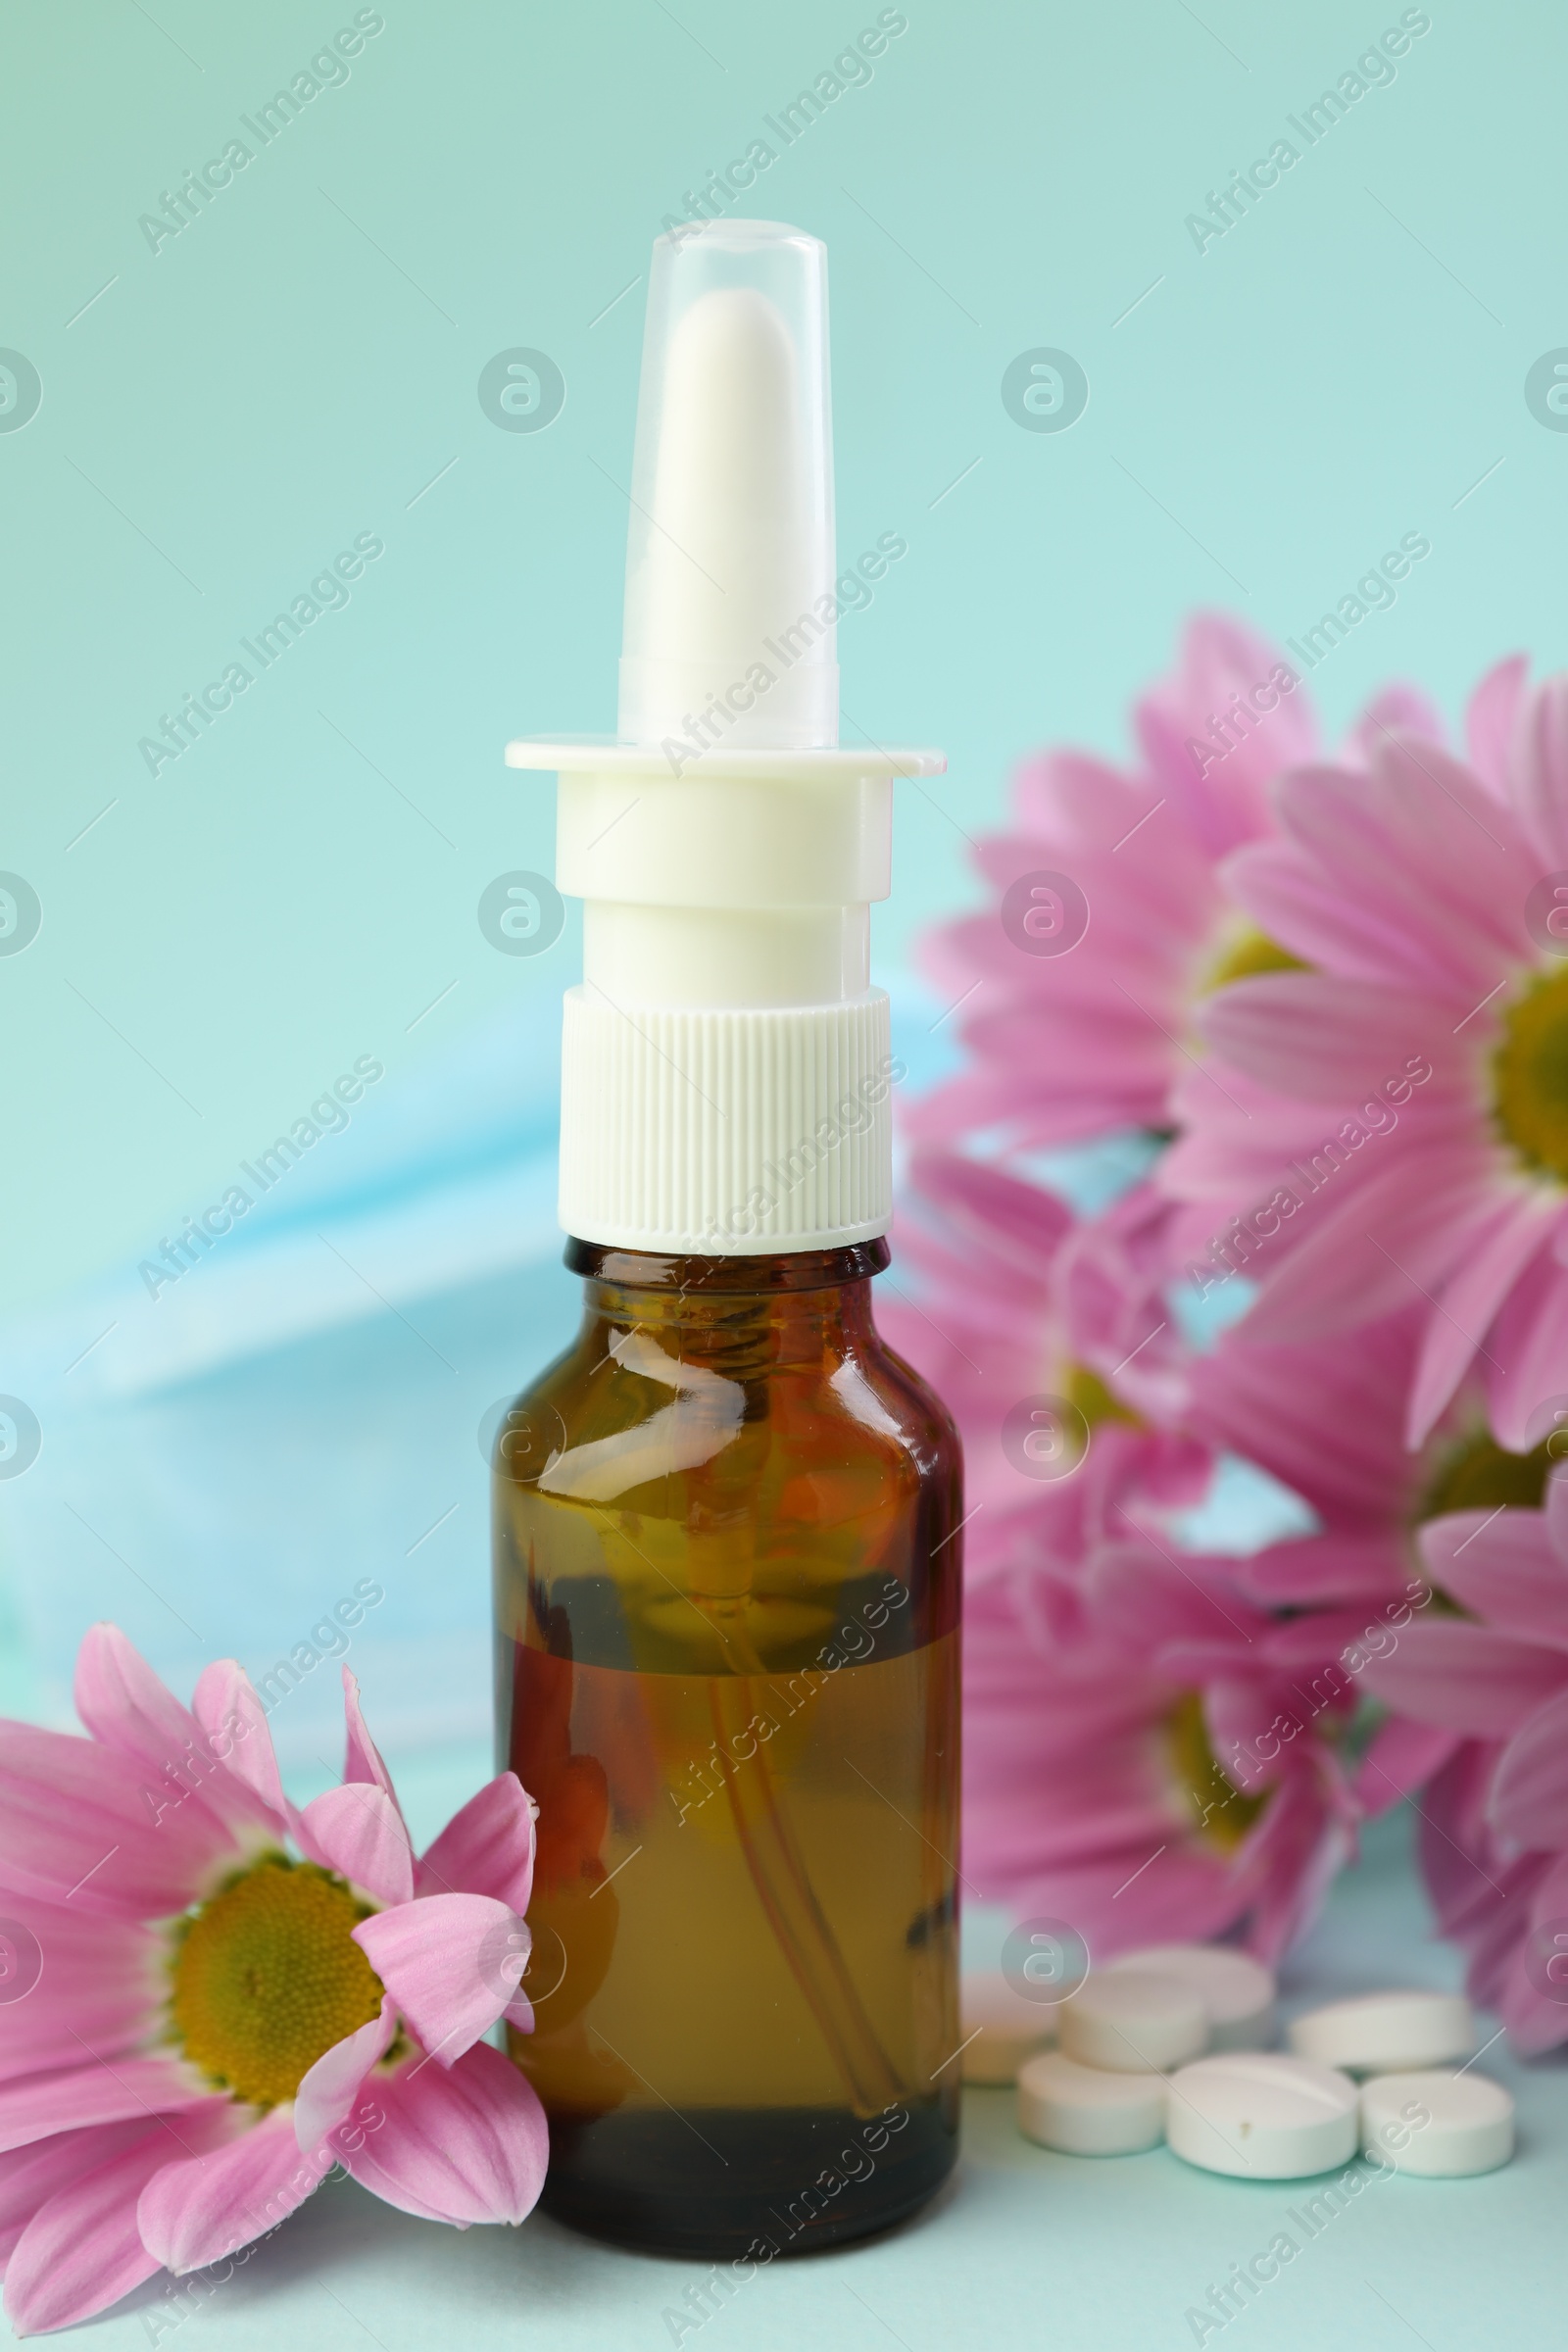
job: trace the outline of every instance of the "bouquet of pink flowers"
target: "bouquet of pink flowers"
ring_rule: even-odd
[[[1568,1446],[1568,677],[1531,689],[1523,658],[1494,667],[1471,697],[1461,751],[1420,692],[1393,686],[1326,752],[1301,679],[1274,649],[1226,618],[1194,621],[1178,668],[1136,706],[1137,760],[1124,769],[1072,751],[1039,756],[1018,774],[1013,828],[980,847],[992,902],[929,942],[931,972],[960,1006],[965,1067],[917,1106],[900,1247],[919,1298],[882,1317],[956,1409],[972,1478],[966,1650],[965,1875],[990,1898],[1069,1919],[1102,1953],[1172,1937],[1236,1936],[1272,1958],[1303,1931],[1365,1820],[1409,1797],[1438,1922],[1468,1953],[1471,1990],[1533,2051],[1568,2038],[1568,1488],[1552,1473]],[[1181,1517],[1241,1460],[1294,1501],[1292,1531],[1245,1554],[1194,1548]],[[1121,1179],[1073,1208],[1050,1181],[1096,1138]]]

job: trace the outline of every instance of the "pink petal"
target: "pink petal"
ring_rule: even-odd
[[[1246,1893],[1216,1856],[1172,1843],[1150,1862],[1160,1841],[1158,1833],[1139,1850],[1130,1848],[1076,1870],[1050,1865],[1036,1870],[1022,1857],[997,1869],[974,1882],[1020,1916],[1061,1917],[1077,1925],[1096,1953],[1106,1954],[1162,1939],[1208,1939],[1232,1926],[1246,1909]],[[968,1876],[972,1865],[966,1846],[964,1868]]]
[[[66,1905],[45,1904],[32,1895],[0,1894],[0,1922],[16,1955],[15,1972],[4,1988],[10,1997],[0,2003],[0,2080],[61,2068],[73,2071],[89,2055],[112,2061],[149,2039],[168,1992],[166,1953],[162,1937],[149,1928]]]
[[[1338,1812],[1326,1801],[1320,1777],[1298,1770],[1284,1783],[1259,1818],[1236,1857],[1236,1868],[1258,1882],[1247,1946],[1271,1964],[1310,1926],[1334,1879],[1354,1848],[1345,1809]]]
[[[1426,960],[1412,955],[1384,910],[1377,905],[1347,898],[1336,877],[1287,840],[1251,844],[1227,860],[1221,876],[1234,900],[1265,934],[1309,963],[1342,977],[1402,987],[1429,977]]]
[[[1070,1210],[1056,1197],[1040,1186],[956,1152],[927,1151],[915,1153],[908,1172],[908,1186],[941,1212],[970,1247],[992,1254],[1001,1247],[1025,1263],[1030,1272],[1047,1273],[1073,1221]]]
[[[542,2188],[548,2156],[548,2127],[537,2095],[520,2072],[491,2044],[476,2043],[448,2072],[423,2059],[376,2083],[374,2096],[385,2114],[384,2127],[367,2132],[364,2148],[343,2153],[343,2165],[362,2184],[390,2204],[420,2217],[465,2227],[487,2222],[520,2223],[532,2209]]]
[[[1074,851],[1109,849],[1156,796],[1150,792],[1145,777],[1129,775],[1090,754],[1060,749],[1035,754],[1021,761],[1013,773],[1013,801],[1022,839],[1037,846],[1046,841]]]
[[[31,2217],[49,2197],[139,2141],[150,2130],[145,2116],[114,2125],[89,2127],[70,2132],[0,2154],[0,2272],[5,2265]]]
[[[1536,1709],[1503,1749],[1493,1785],[1490,1811],[1496,1826],[1507,1838],[1527,1848],[1553,1849],[1568,1846],[1568,1690],[1562,1690]]]
[[[1422,1787],[1449,1758],[1458,1744],[1454,1734],[1396,1716],[1381,1726],[1367,1748],[1356,1784],[1356,1796],[1368,1817],[1375,1818]]]
[[[134,1761],[153,1789],[172,1806],[190,1802],[192,1790],[212,1810],[240,1832],[268,1826],[268,1816],[245,1784],[222,1768],[197,1716],[178,1703],[118,1626],[102,1623],[91,1628],[81,1643],[76,1662],[74,1694],[77,1715],[90,1735],[106,1746]]]
[[[1269,778],[1311,754],[1318,732],[1309,695],[1278,649],[1228,615],[1201,612],[1189,621],[1176,670],[1140,699],[1134,718],[1145,755],[1162,785],[1176,798],[1184,817],[1213,856],[1270,828],[1270,815],[1264,786]],[[1222,713],[1238,737],[1221,759],[1205,761],[1201,779],[1188,739],[1207,740],[1212,713]],[[1276,671],[1295,682],[1267,713],[1259,713],[1250,699],[1253,690],[1266,687]],[[1242,696],[1250,715],[1246,726],[1235,721],[1232,693]]]
[[[1524,697],[1529,667],[1529,656],[1520,655],[1502,661],[1484,676],[1471,696],[1466,714],[1466,739],[1470,765],[1496,800],[1506,798],[1509,749]]]
[[[311,1857],[390,1904],[407,1903],[413,1896],[413,1854],[407,1831],[394,1799],[382,1788],[360,1781],[350,1781],[311,1801],[300,1816],[300,1836]]]
[[[1393,1651],[1395,1635],[1385,1626],[1381,1644],[1375,1642],[1376,1625],[1369,1622],[1371,1611],[1353,1608],[1323,1608],[1297,1614],[1272,1627],[1264,1639],[1264,1654],[1270,1666],[1291,1677],[1321,1670],[1328,1679],[1323,1689],[1312,1690],[1313,1701],[1321,1707],[1332,1694],[1339,1695],[1345,1673],[1360,1672],[1359,1666],[1343,1666],[1347,1650],[1358,1648],[1363,1639]]]
[[[419,1896],[460,1890],[490,1895],[517,1914],[525,1914],[531,1894],[536,1839],[534,1808],[515,1774],[509,1771],[497,1776],[465,1804],[440,1833],[416,1867],[416,1891]]]
[[[141,2235],[151,2255],[177,2276],[221,2259],[270,2230],[307,2199],[337,2159],[326,2149],[303,2155],[296,2140],[289,2108],[271,2110],[220,2151],[166,2165],[142,2191],[136,2213]]]
[[[361,1706],[357,1679],[345,1663],[342,1669],[346,1725],[346,1756],[343,1778],[346,1783],[369,1783],[379,1788],[397,1807],[396,1793],[390,1774],[366,1726]]]
[[[1568,1233],[1560,1215],[1551,1258],[1546,1256],[1521,1273],[1487,1337],[1487,1352],[1482,1362],[1494,1431],[1503,1445],[1514,1450],[1527,1450],[1532,1444],[1531,1426],[1542,1403],[1568,1391],[1568,1274],[1560,1260]]]
[[[1559,2045],[1568,2035],[1568,2008],[1538,1993],[1521,1970],[1510,1970],[1505,1989],[1495,2005],[1508,2032],[1511,2046],[1524,2056],[1537,2056]],[[1474,1998],[1481,1995],[1472,1988]]]
[[[100,1622],[89,1629],[80,1645],[75,1666],[74,1695],[77,1716],[93,1738],[156,1771],[179,1760],[184,1747],[195,1742],[199,1728],[190,1712],[175,1699],[118,1626]]]
[[[1514,801],[1544,869],[1554,872],[1568,866],[1568,679],[1560,675],[1547,679],[1523,706],[1511,749],[1510,773]]]
[[[1483,1843],[1476,1851],[1487,1856],[1486,1876],[1474,1880],[1474,1895],[1454,1933],[1464,1944],[1468,1960],[1465,1983],[1472,1998],[1480,2005],[1503,2012],[1505,2020],[1518,1984],[1521,1939],[1528,1931],[1529,1912],[1546,1860],[1544,1856],[1524,1856],[1507,1865],[1499,1862],[1492,1845]]]
[[[1422,1032],[1433,1025],[1429,1002],[1415,993],[1384,988],[1371,993],[1364,984],[1315,972],[1283,972],[1236,982],[1218,992],[1200,1008],[1198,1020],[1204,1035],[1230,1063],[1266,1083],[1275,1084],[1287,1069],[1292,1094],[1333,1105],[1336,1115],[1327,1121],[1328,1134],[1422,1049]],[[1385,1108],[1386,1125],[1396,1124]]]
[[[1560,1218],[1560,1205],[1532,1189],[1505,1200],[1487,1234],[1472,1236],[1463,1258],[1439,1295],[1439,1310],[1430,1321],[1409,1400],[1406,1437],[1411,1449],[1422,1445],[1454,1394],[1507,1294],[1542,1248],[1549,1225]]]
[[[137,2226],[137,2201],[149,2180],[157,2177],[183,2143],[215,2148],[234,2130],[236,2112],[226,2099],[217,2099],[203,2116],[181,2116],[175,2140],[160,2121],[142,2132],[133,2143],[46,2197],[21,2236],[6,2272],[5,2308],[12,2325],[22,2333],[43,2332],[70,2326],[107,2308],[154,2273],[160,2259],[145,2246]]]
[[[1568,1668],[1560,1651],[1540,1649],[1516,1638],[1453,1620],[1418,1621],[1401,1631],[1396,1652],[1367,1666],[1362,1679],[1368,1689],[1401,1712],[1471,1739],[1507,1739],[1528,1712],[1562,1689]]]
[[[79,2127],[199,2107],[213,2099],[212,2086],[173,2057],[127,2057],[16,2079],[0,2083],[0,2150],[17,2148]]]
[[[1137,1623],[1139,1647],[1146,1650],[1157,1644],[1218,1642],[1228,1663],[1263,1622],[1235,1592],[1227,1574],[1192,1556],[1176,1567],[1152,1548],[1117,1543],[1104,1546],[1094,1561],[1087,1581],[1097,1611],[1113,1622]]]
[[[1363,709],[1352,730],[1351,744],[1367,759],[1390,733],[1413,733],[1441,747],[1446,743],[1446,730],[1442,714],[1433,700],[1421,689],[1409,683],[1396,681],[1381,690]]]
[[[1408,1579],[1404,1534],[1392,1528],[1384,1534],[1354,1538],[1334,1530],[1274,1545],[1236,1561],[1237,1585],[1253,1600],[1268,1606],[1315,1607],[1333,1603],[1362,1601],[1372,1607],[1403,1596]]]
[[[327,2050],[307,2072],[300,2083],[294,2100],[294,2126],[298,2146],[307,2153],[318,2147],[349,2116],[368,2071],[379,2060],[394,2038],[397,2025],[395,2004],[390,1997],[383,2000],[379,2015]]]
[[[1221,1763],[1224,1778],[1242,1793],[1254,1792],[1281,1778],[1293,1759],[1277,1738],[1262,1757],[1254,1757],[1254,1747],[1276,1718],[1280,1700],[1288,1695],[1272,1682],[1244,1673],[1217,1674],[1202,1693],[1202,1711],[1211,1752],[1219,1759],[1229,1759],[1229,1770]],[[1304,1728],[1312,1719],[1312,1703],[1303,1692],[1301,1702],[1290,1698],[1289,1717]],[[1190,1791],[1190,1801],[1208,1802],[1206,1792]],[[1219,1826],[1223,1829],[1226,1799],[1222,1801]]]
[[[1420,1472],[1404,1450],[1400,1409],[1414,1363],[1425,1302],[1415,1301],[1413,1309],[1359,1330],[1353,1349],[1339,1336],[1315,1347],[1266,1348],[1232,1330],[1194,1368],[1192,1425],[1203,1440],[1254,1460],[1304,1498],[1334,1532],[1337,1543],[1388,1541],[1402,1583],[1403,1524]],[[1250,1562],[1250,1581],[1255,1581],[1265,1554]],[[1371,1581],[1380,1585],[1389,1579],[1381,1561]],[[1295,1543],[1280,1548],[1302,1553],[1306,1547]]]
[[[1548,1999],[1537,1990],[1526,1963],[1527,1944],[1522,1934],[1515,1940],[1508,1985],[1499,2006],[1516,2046],[1530,2054],[1560,2044],[1568,2035],[1568,2011],[1561,2002]],[[1558,1856],[1545,1867],[1529,1895],[1528,1935],[1533,1938],[1544,1928],[1555,1935],[1568,1911],[1568,1857]]]
[[[1467,1511],[1439,1518],[1420,1530],[1420,1548],[1431,1580],[1459,1604],[1500,1631],[1561,1649],[1568,1648],[1568,1567],[1551,1542],[1546,1513],[1509,1507],[1501,1512]]]
[[[266,1714],[258,1693],[236,1660],[217,1660],[204,1669],[193,1695],[193,1709],[214,1753],[222,1757],[229,1771],[247,1784],[270,1811],[286,1819],[288,1810]]]
[[[1505,1873],[1486,1867],[1491,1845],[1481,1818],[1497,1751],[1493,1743],[1469,1742],[1461,1745],[1438,1772],[1423,1798],[1418,1837],[1422,1874],[1443,1933],[1467,1936],[1478,1918],[1495,1917],[1501,1891],[1496,1882]]]
[[[1310,1199],[1300,1220],[1305,1230],[1278,1270],[1267,1274],[1244,1330],[1262,1344],[1293,1343],[1405,1309],[1444,1279],[1460,1259],[1474,1232],[1489,1223],[1492,1205],[1484,1189],[1485,1173],[1455,1154],[1437,1163],[1413,1153],[1389,1157],[1368,1176],[1342,1169],[1330,1182],[1343,1189],[1323,1205]]]
[[[1168,1146],[1155,1168],[1156,1188],[1179,1200],[1203,1204],[1205,1214],[1191,1206],[1184,1212],[1172,1245],[1180,1253],[1205,1252],[1214,1230],[1211,1203],[1223,1203],[1221,1215],[1270,1198],[1291,1159],[1321,1152],[1329,1135],[1338,1136],[1344,1113],[1328,1112],[1316,1103],[1283,1097],[1275,1087],[1223,1064],[1187,1069],[1171,1088],[1173,1116],[1200,1123]]]
[[[1301,769],[1282,783],[1279,798],[1284,830],[1358,904],[1377,913],[1402,941],[1401,968],[1458,1003],[1456,1020],[1528,951],[1521,893],[1514,884],[1522,846],[1514,823],[1466,768],[1437,747],[1406,737],[1384,739],[1365,777],[1330,768]]]
[[[410,1902],[362,1921],[352,1933],[424,2049],[448,2067],[486,2033],[515,1994],[531,1944],[530,1930],[504,1904],[488,1896],[454,1891]]]
[[[0,1885],[55,1902],[71,1900],[85,1911],[134,1919],[166,1917],[184,1911],[219,1863],[236,1856],[234,1836],[198,1794],[181,1797],[149,1771],[138,1770],[125,1755],[90,1740],[0,1719]]]

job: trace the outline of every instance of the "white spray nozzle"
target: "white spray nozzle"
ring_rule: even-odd
[[[508,745],[511,765],[559,771],[557,885],[584,901],[584,982],[564,998],[560,1218],[571,1235],[613,1248],[724,1255],[838,1249],[882,1235],[892,1213],[889,999],[869,982],[869,906],[889,892],[893,776],[940,773],[939,752],[838,747],[837,612],[824,246],[778,223],[730,220],[683,228],[654,243],[632,486],[617,739],[529,738]]]
[[[628,538],[618,733],[626,744],[657,745],[672,737],[740,748],[815,749],[837,744],[838,695],[833,589],[835,567],[825,248],[814,238],[782,224],[741,220],[686,228],[656,240],[650,280]]]

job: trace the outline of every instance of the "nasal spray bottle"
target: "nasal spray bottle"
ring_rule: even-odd
[[[948,1414],[874,1333],[869,1289],[890,1255],[892,1058],[887,995],[868,984],[868,906],[889,894],[893,776],[941,770],[934,753],[839,748],[825,248],[793,227],[728,220],[654,244],[631,499],[617,739],[515,741],[509,764],[559,773],[557,881],[584,902],[584,983],[565,994],[560,1215],[586,1298],[579,1338],[511,1408],[493,1460],[500,1750],[539,1805],[529,1970],[534,2028],[510,2043],[548,2111],[552,2148],[544,2208],[599,2236],[751,2266],[885,2228],[929,2198],[956,2159],[959,1451]]]

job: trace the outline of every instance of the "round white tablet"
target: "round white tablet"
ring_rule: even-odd
[[[1200,1995],[1175,1976],[1149,1970],[1125,1969],[1093,1974],[1077,1992],[1060,2006],[1057,2033],[1062,2052],[1086,2065],[1122,2072],[1163,2070],[1196,2055],[1207,2042],[1207,2016]]]
[[[1433,2067],[1468,2058],[1476,2049],[1474,2020],[1468,2003],[1461,1995],[1417,1989],[1379,1992],[1338,2001],[1296,2018],[1287,2031],[1291,2050],[1321,2064],[1370,2074]]]
[[[1055,2151],[1092,2156],[1131,2154],[1156,2146],[1164,2135],[1165,2080],[1158,2074],[1112,2072],[1085,2066],[1057,2051],[1045,2051],[1027,2059],[1018,2076],[1017,2118],[1020,2131],[1030,2138]]]
[[[1174,2074],[1167,2087],[1166,2135],[1171,2148],[1190,2163],[1210,2171],[1258,2180],[1305,2178],[1350,2161],[1358,2146],[1358,2098],[1355,2084],[1341,2073],[1304,2060],[1272,2053],[1229,2052],[1203,2058]]]
[[[1405,2173],[1428,2178],[1460,2178],[1491,2171],[1507,2162],[1514,2149],[1514,2098],[1493,2079],[1473,2074],[1452,2075],[1437,2069],[1385,2074],[1365,2083],[1361,2093],[1362,2145],[1366,2152]]]
[[[1126,1953],[1105,1964],[1112,1972],[1130,1968],[1175,1975],[1200,1995],[1209,2020],[1209,2046],[1215,2050],[1263,2047],[1273,2038],[1276,1984],[1272,1971],[1250,1954],[1228,1946],[1175,1943]]]
[[[1033,2051],[1056,2039],[1059,2001],[1036,2001],[1017,1991],[999,1969],[962,1974],[960,1981],[961,2036],[966,2040],[962,2058],[962,2079],[974,2084],[1011,2084],[1016,2081],[1020,2065]]]

